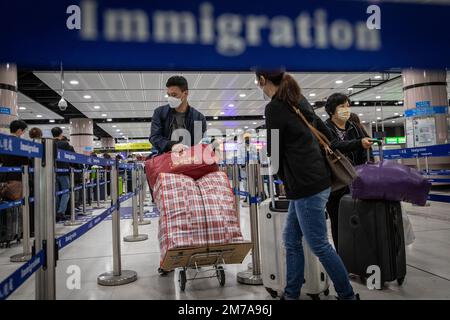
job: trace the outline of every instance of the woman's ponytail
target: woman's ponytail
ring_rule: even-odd
[[[298,108],[298,105],[301,99],[301,90],[299,85],[295,79],[288,73],[284,73],[283,77],[280,84],[276,95],[278,99],[284,102],[292,107]]]

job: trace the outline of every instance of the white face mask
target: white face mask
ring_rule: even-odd
[[[263,95],[263,99],[266,101],[270,101],[271,99],[271,97],[266,94],[263,89],[263,88],[258,85],[259,90],[261,91]]]
[[[350,112],[351,114],[350,108],[339,108],[337,111],[337,115],[340,120],[344,121],[348,121],[350,117]]]
[[[167,100],[169,104],[170,108],[174,109],[179,107],[182,103],[182,100],[178,98],[169,96]]]

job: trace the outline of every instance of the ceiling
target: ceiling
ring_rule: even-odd
[[[83,116],[93,119],[102,131],[115,138],[127,137],[131,139],[148,137],[150,129],[150,119],[155,109],[166,103],[166,80],[173,75],[182,75],[187,78],[189,85],[189,102],[207,117],[209,129],[251,129],[259,127],[264,123],[262,117],[266,103],[255,83],[254,73],[219,73],[203,72],[199,73],[167,72],[65,72],[65,98]],[[402,125],[403,121],[397,118],[403,114],[404,106],[395,104],[403,99],[402,81],[399,73],[293,73],[303,92],[312,104],[323,101],[332,93],[339,92],[350,94],[352,101],[360,104],[352,106],[352,112],[359,114],[362,121],[369,123],[383,118],[385,126],[395,126]],[[61,123],[65,112],[56,113],[19,93],[19,105],[28,108],[19,112],[22,119],[46,122],[51,119]],[[60,72],[34,72],[35,76],[47,86],[56,92],[61,92]],[[327,119],[323,108],[315,110],[322,119]],[[43,118],[37,118],[38,113]],[[380,106],[383,100],[384,106]]]

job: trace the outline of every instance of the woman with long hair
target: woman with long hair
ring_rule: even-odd
[[[299,298],[304,276],[304,256],[302,243],[303,238],[314,253],[319,259],[333,283],[339,299],[357,299],[349,280],[348,273],[342,261],[328,240],[325,216],[325,208],[331,189],[330,172],[319,143],[305,122],[301,119],[301,115],[319,130],[329,135],[328,131],[324,124],[304,102],[299,85],[291,75],[282,71],[257,71],[256,75],[259,88],[263,91],[265,99],[270,101],[265,109],[269,156],[273,159],[276,155],[270,154],[271,146],[271,130],[279,130],[279,175],[284,182],[287,196],[290,201],[287,219],[283,235],[286,251],[287,274],[286,285],[282,299],[291,300]]]

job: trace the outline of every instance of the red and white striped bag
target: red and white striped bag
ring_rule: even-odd
[[[227,176],[221,172],[216,172],[207,175],[196,181],[189,177],[182,175],[164,173],[159,176],[154,189],[155,202],[160,213],[159,226],[159,237],[161,256],[161,262],[169,249],[191,247],[205,247],[209,245],[235,243],[243,241],[236,213],[233,194]]]

